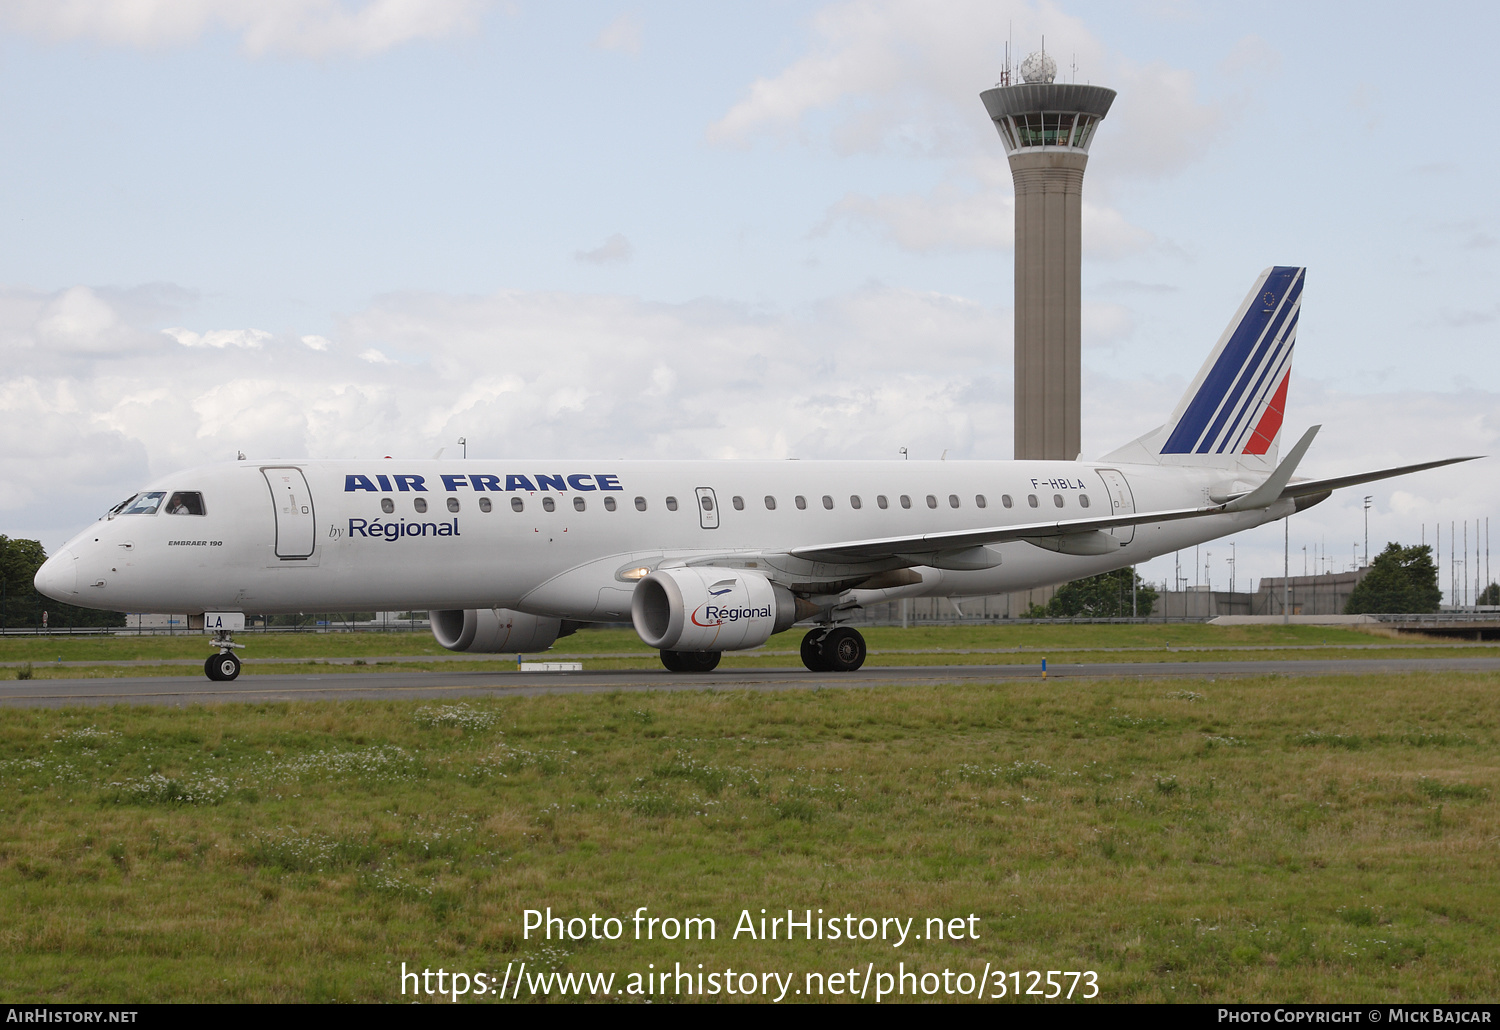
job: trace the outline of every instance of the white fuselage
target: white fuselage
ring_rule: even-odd
[[[163,501],[154,514],[118,514],[97,521],[49,560],[36,581],[45,594],[88,607],[123,611],[248,612],[502,608],[580,621],[628,621],[634,580],[621,574],[711,556],[756,555],[756,566],[782,581],[835,578],[838,570],[775,557],[795,548],[827,543],[1201,506],[1226,477],[1222,469],[1052,461],[363,461],[244,462],[199,468],[167,476],[147,489],[171,498],[179,491],[200,494],[202,514],[172,514]],[[1020,540],[994,545],[1000,564],[978,571],[925,570],[917,594],[963,596],[1022,590],[1092,575],[1263,524],[1291,513],[1290,501],[1264,509],[1113,529],[1124,546],[1104,555],[1064,555]],[[1107,470],[1119,472],[1128,488],[1112,496]]]

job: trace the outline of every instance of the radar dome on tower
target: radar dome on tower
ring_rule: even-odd
[[[1031,54],[1021,63],[1020,70],[1023,81],[1027,83],[1052,83],[1056,77],[1057,67],[1056,61],[1042,50]]]

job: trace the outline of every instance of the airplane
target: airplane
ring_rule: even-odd
[[[46,561],[34,581],[47,597],[85,607],[126,611],[187,611],[191,625],[214,634],[204,672],[215,681],[233,681],[241,671],[232,634],[245,626],[245,615],[340,610],[428,610],[435,639],[449,650],[480,653],[541,652],[582,624],[629,622],[672,672],[709,672],[725,651],[754,648],[797,623],[812,622],[801,643],[801,661],[812,672],[851,672],[866,659],[865,640],[848,621],[861,607],[904,597],[983,595],[1024,590],[1091,576],[1288,517],[1327,498],[1333,490],[1471,459],[1452,458],[1321,480],[1293,478],[1320,427],[1312,427],[1277,461],[1306,269],[1280,265],[1263,271],[1165,424],[1096,460],[919,461],[242,460],[169,474],[118,504]]]

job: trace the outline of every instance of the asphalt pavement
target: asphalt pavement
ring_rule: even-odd
[[[345,699],[441,699],[654,690],[779,690],[876,687],[960,683],[996,683],[1041,679],[1039,665],[937,665],[925,666],[867,667],[851,674],[811,673],[801,668],[741,669],[726,668],[703,674],[675,674],[660,670],[608,670],[554,673],[472,672],[454,669],[300,675],[243,675],[231,684],[187,676],[10,680],[0,681],[0,706],[53,707],[126,703],[167,705]],[[1420,672],[1500,672],[1500,657],[1467,658],[1384,658],[1366,659],[1048,664],[1048,679],[1159,678],[1211,680],[1221,677],[1355,675]]]

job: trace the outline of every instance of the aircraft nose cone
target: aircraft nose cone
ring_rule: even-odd
[[[77,564],[74,555],[65,549],[46,560],[38,570],[34,579],[34,584],[37,591],[55,600],[67,601],[78,592]]]

